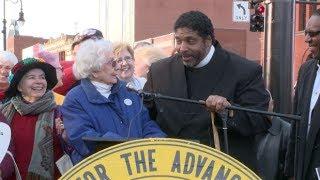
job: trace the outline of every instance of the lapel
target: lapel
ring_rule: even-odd
[[[300,132],[302,133],[301,135],[304,141],[306,140],[307,133],[308,121],[309,110],[312,92],[317,70],[317,61],[315,61],[311,63],[310,66],[305,69],[304,74],[305,74],[302,80],[302,83],[300,88],[304,89],[305,88],[299,95],[299,100],[304,103],[299,103],[300,109],[301,109],[300,113],[302,114],[305,119],[300,124]]]
[[[226,70],[229,66],[228,64],[230,60],[229,54],[226,53],[222,48],[218,47],[217,47],[213,56],[211,60],[207,66],[202,67],[206,69],[202,69],[209,72],[207,73],[208,77],[203,77],[207,79],[205,79],[205,88],[200,88],[198,94],[202,95],[204,99],[202,100],[205,100],[208,96],[213,94],[218,95],[222,95],[223,97],[223,87],[219,86],[221,82],[225,80],[224,77]]]
[[[311,117],[311,125],[309,131],[306,145],[305,156],[305,165],[308,165],[312,156],[312,152],[317,136],[320,126],[320,100],[319,96],[313,110]]]
[[[311,123],[311,127],[309,131],[309,134],[307,134],[308,124],[308,119],[309,115],[311,98],[313,89],[314,82],[316,77],[317,69],[317,62],[315,59],[310,65],[308,69],[307,67],[305,71],[305,75],[302,81],[306,82],[305,87],[304,84],[303,83],[302,88],[304,87],[306,88],[305,91],[300,94],[300,99],[305,102],[302,107],[303,107],[303,111],[304,117],[305,117],[304,122],[300,123],[302,124],[300,130],[302,134],[301,134],[305,143],[301,144],[303,145],[304,157],[304,171],[306,171],[308,167],[306,166],[309,164],[312,153],[312,151],[317,130],[319,127],[319,121],[320,120],[316,121],[315,117],[319,117],[320,113],[319,110],[320,106],[319,102],[319,98],[314,108],[315,110],[312,117]]]
[[[169,88],[163,91],[168,93],[164,95],[168,95],[176,97],[185,98],[187,98],[188,97],[187,90],[186,78],[185,73],[185,67],[180,59],[178,57],[180,56],[175,56],[170,63],[172,64],[169,67],[169,72],[170,76],[168,77],[169,79],[165,82],[169,82],[169,86],[160,87],[162,88],[166,87]]]

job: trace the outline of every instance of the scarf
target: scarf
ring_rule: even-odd
[[[41,98],[35,102],[31,103],[27,103],[19,96],[14,96],[11,100],[4,104],[2,108],[2,112],[8,120],[8,124],[11,124],[13,116],[17,112],[22,116],[30,114],[33,115],[38,115],[38,119],[36,123],[35,130],[35,137],[32,154],[31,160],[28,168],[28,172],[27,179],[54,179],[54,166],[53,139],[54,113],[56,105],[54,101],[54,97],[52,91],[47,91]]]

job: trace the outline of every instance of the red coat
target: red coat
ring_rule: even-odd
[[[54,89],[53,91],[57,93],[65,96],[70,89],[75,86],[76,82],[76,80],[73,74],[72,66],[74,62],[72,61],[63,61],[62,60],[61,65],[63,69],[63,74],[64,74],[62,78],[63,85]]]
[[[0,102],[4,100],[5,98],[5,92],[0,92]]]

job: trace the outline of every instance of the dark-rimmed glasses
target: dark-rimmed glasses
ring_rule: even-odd
[[[305,30],[304,32],[305,36],[309,35],[309,37],[314,37],[320,34],[320,31],[313,31]]]

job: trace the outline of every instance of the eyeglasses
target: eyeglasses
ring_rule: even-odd
[[[117,65],[117,61],[113,58],[109,58],[105,60],[107,61],[105,63],[112,66],[112,68],[115,68]]]
[[[320,31],[311,31],[305,30],[304,32],[305,36],[309,35],[309,37],[314,37],[320,34]]]
[[[129,62],[130,62],[134,59],[130,56],[126,56],[122,58],[123,57],[121,57],[114,60],[118,63],[121,63],[122,61]]]
[[[100,33],[102,32],[96,29],[87,29],[82,32],[77,34],[76,35],[74,38],[74,41],[72,45],[72,49],[74,49],[75,46],[86,40],[91,39],[102,39],[103,37],[102,33]]]
[[[6,71],[10,71],[12,67],[10,66],[6,66],[0,65],[0,69],[5,69]]]

